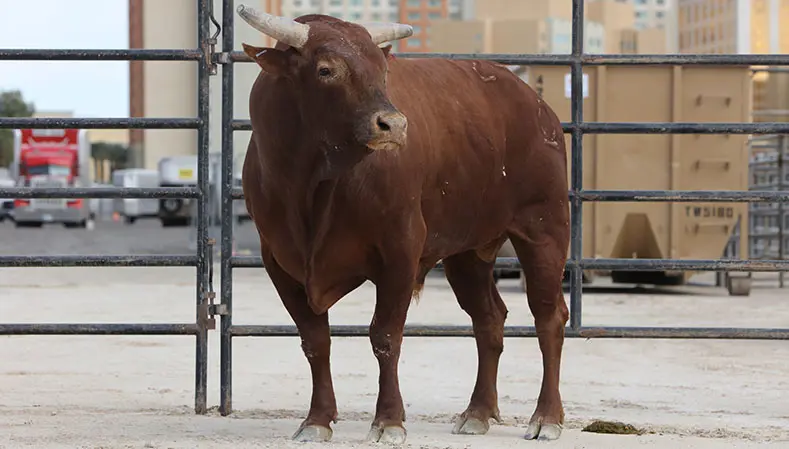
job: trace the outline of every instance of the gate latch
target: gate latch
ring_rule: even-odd
[[[200,313],[199,319],[201,324],[205,329],[210,330],[216,329],[216,323],[215,316],[222,316],[227,315],[227,306],[224,304],[215,304],[216,294],[213,289],[213,248],[216,243],[215,239],[211,238],[207,240],[207,265],[208,271],[207,275],[208,281],[207,283],[208,291],[203,293],[203,300],[199,309]]]

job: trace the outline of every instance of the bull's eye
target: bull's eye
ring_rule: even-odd
[[[327,77],[331,76],[332,72],[331,69],[330,69],[326,67],[321,67],[318,72],[320,77]]]

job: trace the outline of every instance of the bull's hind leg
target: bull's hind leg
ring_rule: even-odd
[[[560,367],[565,325],[568,319],[568,311],[561,288],[569,237],[569,233],[564,221],[560,218],[557,223],[548,223],[548,219],[557,216],[556,211],[529,210],[523,226],[510,232],[510,237],[523,268],[527,284],[528,303],[535,320],[535,326],[543,363],[543,378],[535,412],[531,417],[525,437],[527,439],[553,440],[560,437],[564,421],[564,412],[559,389]]]
[[[462,309],[471,316],[478,354],[478,368],[476,382],[468,407],[457,419],[452,432],[463,434],[484,434],[489,430],[491,417],[500,422],[497,393],[497,375],[500,356],[503,351],[503,328],[507,313],[507,309],[496,288],[493,276],[493,262],[487,262],[480,259],[473,250],[444,259],[444,263],[446,276]]]
[[[293,436],[293,440],[305,442],[330,441],[333,433],[330,423],[337,420],[337,409],[330,369],[330,332],[327,312],[317,316],[309,306],[304,288],[281,268],[274,259],[264,248],[262,254],[265,267],[284,305],[294,322],[299,332],[302,349],[310,365],[312,380],[312,396],[308,415]]]

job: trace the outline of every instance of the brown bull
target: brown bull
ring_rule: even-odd
[[[272,16],[241,6],[238,13],[253,27],[279,41],[274,49],[244,45],[245,52],[263,69],[252,88],[249,105],[253,131],[243,169],[243,186],[247,207],[259,231],[263,264],[298,329],[314,382],[309,413],[293,438],[305,441],[328,441],[332,435],[330,424],[338,418],[330,368],[330,335],[328,311],[334,303],[369,279],[376,287],[376,305],[369,332],[373,352],[379,363],[379,395],[368,440],[403,444],[406,438],[404,409],[397,368],[408,307],[439,259],[460,306],[472,319],[478,354],[477,380],[467,409],[457,418],[454,433],[481,434],[488,432],[490,419],[499,419],[496,382],[507,309],[496,288],[492,273],[498,249],[509,236],[524,268],[543,364],[543,377],[538,401],[525,438],[556,439],[561,432],[564,415],[559,389],[561,354],[568,311],[560,288],[569,238],[565,144],[559,119],[534,91],[506,68],[489,62],[393,58],[380,44],[412,35],[411,27],[398,24],[354,24],[323,15],[309,15],[293,20]]]

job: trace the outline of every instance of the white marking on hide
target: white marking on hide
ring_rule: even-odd
[[[472,68],[479,76],[483,81],[484,82],[489,82],[497,80],[497,77],[494,75],[489,76],[485,76],[480,73],[477,68],[477,62],[473,62],[472,64]]]

